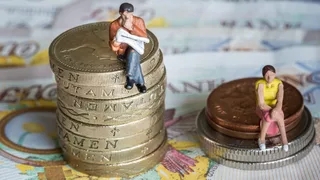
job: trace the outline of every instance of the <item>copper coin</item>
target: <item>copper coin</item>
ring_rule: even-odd
[[[198,116],[196,125],[198,131],[201,131],[202,137],[206,137],[207,140],[220,146],[228,151],[233,151],[233,153],[241,153],[242,150],[255,151],[262,153],[273,154],[274,148],[278,146],[281,148],[282,144],[281,136],[277,136],[271,137],[266,138],[266,144],[267,148],[266,152],[259,149],[258,143],[257,139],[253,140],[254,139],[243,139],[231,137],[221,133],[217,131],[210,127],[209,122],[203,111],[201,111]],[[298,144],[306,141],[307,137],[311,136],[314,128],[312,118],[309,111],[306,107],[302,115],[302,120],[298,122],[297,128],[292,129],[291,131],[287,132],[287,138],[290,146],[294,142],[297,144],[291,148],[294,148]],[[288,151],[294,151],[298,149],[292,149]],[[248,151],[247,156],[251,155]],[[240,155],[245,155],[243,154],[237,154]],[[225,151],[220,151],[223,152]]]
[[[306,107],[302,115],[302,120],[300,121],[298,126],[288,133],[288,141],[289,151],[286,152],[282,150],[282,142],[280,137],[274,137],[266,139],[267,148],[264,152],[259,149],[257,140],[248,140],[229,137],[216,131],[209,126],[204,110],[201,111],[196,119],[196,127],[201,147],[205,154],[217,162],[227,166],[239,169],[256,170],[261,170],[279,167],[279,165],[285,165],[293,163],[295,158],[300,157],[304,157],[310,149],[314,146],[315,132],[312,116]]]
[[[239,79],[228,82],[221,85],[211,92],[207,100],[207,108],[206,106],[207,115],[217,124],[222,127],[236,131],[249,132],[259,132],[260,130],[259,123],[260,125],[260,118],[256,114],[256,105],[255,82],[261,78],[246,78],[242,79]],[[300,92],[293,86],[283,81],[284,89],[284,93],[283,108],[285,119],[285,125],[287,126],[295,121],[300,119],[302,114],[303,108],[304,107],[303,98]]]
[[[224,134],[231,137],[243,139],[257,139],[259,136],[259,132],[249,132],[237,131],[223,127],[215,123],[215,121],[210,119],[210,118],[207,114],[207,112],[205,112],[207,117],[206,116],[209,125],[215,130],[220,133]],[[301,118],[294,121],[293,121],[285,126],[286,132],[288,132],[294,129],[298,129],[296,128],[302,118]],[[266,137],[273,137],[281,135],[279,131],[277,134],[271,136],[267,134]],[[298,128],[300,128],[299,126]]]

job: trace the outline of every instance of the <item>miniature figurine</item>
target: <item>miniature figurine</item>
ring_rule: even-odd
[[[141,56],[144,50],[143,42],[148,42],[147,36],[147,32],[144,21],[142,18],[133,15],[134,10],[134,6],[129,3],[122,3],[119,8],[120,17],[115,20],[111,22],[109,29],[109,35],[110,45],[113,51],[118,55],[118,59],[126,63],[126,82],[125,89],[132,89],[134,84],[135,84],[138,89],[140,93],[145,93],[147,90],[141,68],[140,62]]]
[[[284,118],[284,114],[282,110],[283,98],[284,94],[284,90],[282,81],[276,77],[276,71],[274,67],[270,65],[265,65],[262,70],[262,74],[264,78],[257,81],[255,85],[256,89],[257,101],[257,115],[261,118],[260,127],[260,136],[258,140],[259,148],[262,150],[266,150],[265,139],[267,132],[276,133],[280,130],[283,146],[283,150],[287,152],[289,147],[288,148],[288,143],[285,129]]]

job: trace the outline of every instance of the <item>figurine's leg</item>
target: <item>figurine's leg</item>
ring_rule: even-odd
[[[265,148],[265,140],[267,132],[267,131],[271,123],[272,122],[269,122],[264,119],[262,119],[262,127],[260,131],[259,144],[259,146],[261,150],[265,150],[266,146]]]
[[[139,90],[141,93],[145,93],[147,89],[146,88],[143,74],[142,72],[140,63],[138,64],[137,65],[137,73],[136,71],[137,80],[136,85]]]
[[[139,91],[139,92],[144,93],[146,92],[146,88],[145,84],[144,79],[141,68],[140,61],[141,56],[138,52],[131,48],[129,52],[129,58],[131,59],[127,59],[130,61],[127,66],[127,75],[132,78],[137,87]]]
[[[273,117],[271,118],[274,118],[278,124],[280,130],[282,142],[284,146],[283,147],[284,151],[288,151],[288,142],[286,134],[284,119],[284,115],[283,111],[279,112],[277,111],[272,113]]]
[[[144,85],[145,83],[144,78],[141,67],[140,63],[138,64],[137,65],[137,70],[136,74],[137,78],[137,84]]]
[[[133,85],[134,84],[136,79],[135,78],[135,73],[137,69],[136,63],[137,59],[137,57],[136,53],[133,49],[129,47],[127,47],[131,49],[128,49],[127,52],[126,71],[127,81],[125,88],[128,89],[132,89]]]
[[[265,150],[266,149],[265,140],[267,134],[271,124],[275,122],[273,120],[270,116],[270,111],[266,111],[261,109],[258,107],[256,109],[256,113],[261,120],[260,123],[260,132],[258,141],[259,147],[261,150]]]

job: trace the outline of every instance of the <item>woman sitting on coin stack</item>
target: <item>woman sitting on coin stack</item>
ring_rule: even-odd
[[[257,115],[261,118],[260,125],[260,136],[258,140],[259,147],[262,151],[266,149],[265,140],[266,134],[274,135],[278,133],[280,128],[280,130],[283,146],[283,150],[287,152],[288,150],[288,144],[285,127],[284,118],[284,114],[282,110],[283,99],[284,93],[283,85],[281,80],[275,77],[276,75],[276,71],[274,67],[270,65],[265,65],[262,70],[262,74],[264,78],[257,81],[255,85],[256,89],[257,99]]]

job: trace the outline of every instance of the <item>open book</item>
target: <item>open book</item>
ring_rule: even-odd
[[[151,41],[147,38],[141,37],[133,35],[128,32],[122,28],[118,28],[120,29],[117,32],[116,37],[115,37],[117,42],[124,43],[128,44],[130,46],[134,49],[141,55],[144,53],[144,43],[148,43]]]

